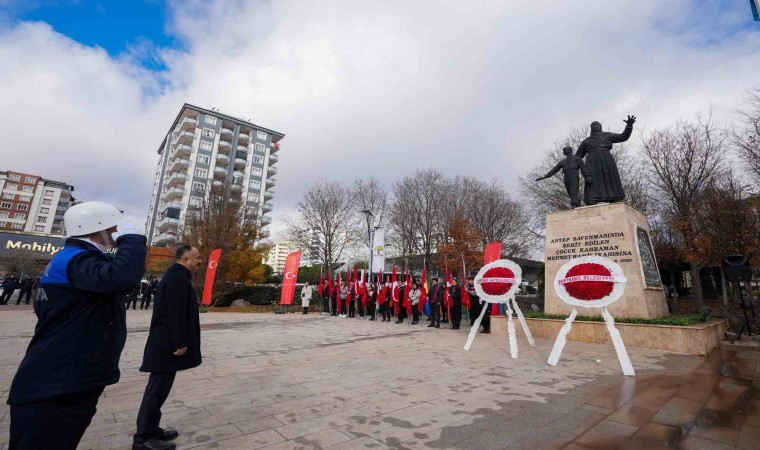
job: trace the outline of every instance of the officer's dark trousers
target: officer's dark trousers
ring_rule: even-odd
[[[459,328],[461,320],[462,312],[462,308],[461,304],[454,303],[451,308],[451,318],[452,328]]]
[[[159,427],[161,416],[161,408],[166,400],[171,390],[177,372],[169,372],[167,373],[151,373],[144,394],[137,418],[137,432],[134,436],[133,441],[135,443],[140,444],[152,438],[160,431]]]
[[[130,302],[132,305],[132,309],[134,309],[136,308],[137,300],[137,296],[129,295],[128,297],[127,295],[125,307],[127,309],[129,309]]]
[[[2,295],[0,295],[0,303],[3,304],[7,304],[10,300],[14,292],[14,289],[4,289],[2,293]]]
[[[334,316],[338,315],[337,314],[337,301],[334,297],[332,300],[331,298],[332,311],[331,315]]]
[[[488,332],[490,332],[490,323],[491,311],[492,305],[489,303],[484,303],[479,306],[482,308],[486,308],[486,311],[482,320],[481,323],[483,327],[483,331]]]
[[[435,325],[440,326],[441,317],[440,308],[441,307],[440,303],[436,302],[430,304],[431,325]]]
[[[419,322],[420,315],[418,305],[413,305],[412,308],[413,322],[415,323]]]
[[[564,182],[566,189],[571,201],[571,207],[576,208],[581,206],[580,202],[579,191],[579,175],[578,170],[570,170],[564,173]]]
[[[142,299],[141,300],[141,306],[140,304],[141,309],[149,307],[151,302],[151,295],[143,295]]]
[[[389,305],[387,301],[385,302],[379,306],[380,310],[380,313],[383,319],[387,321],[390,320]]]
[[[330,301],[329,297],[324,297],[323,300],[323,313],[325,313],[329,314],[330,305]]]
[[[18,299],[16,304],[20,304],[24,296],[25,295],[26,295],[26,299],[25,304],[29,304],[31,297],[32,292],[31,288],[27,289],[23,289],[20,291]]]
[[[53,398],[20,405],[12,405],[10,409],[11,417],[9,448],[14,450],[61,449],[75,449],[96,412],[96,404],[105,387],[101,387],[88,391],[58,396]]]

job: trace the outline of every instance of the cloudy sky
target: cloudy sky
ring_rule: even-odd
[[[653,129],[710,109],[720,121],[734,120],[748,88],[760,87],[760,22],[753,22],[748,0],[526,1],[359,0],[309,1],[199,0],[162,2],[158,0],[0,0],[0,120],[3,137],[0,168],[28,172],[74,184],[79,199],[112,201],[141,224],[145,222],[157,161],[157,149],[183,102],[221,110],[287,134],[281,145],[274,224],[295,207],[309,181],[322,177],[348,181],[371,174],[389,184],[417,167],[433,166],[446,173],[496,178],[516,192],[517,178],[532,166],[535,157],[575,126],[599,119],[607,129],[622,129],[626,114],[637,114],[639,130]]]

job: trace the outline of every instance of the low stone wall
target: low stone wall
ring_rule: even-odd
[[[706,355],[720,344],[725,338],[726,326],[723,320],[712,320],[707,322],[690,326],[653,325],[639,324],[615,323],[620,332],[626,347],[653,349],[685,354],[698,355]],[[594,322],[574,321],[567,340],[612,345],[608,331],[604,322]],[[537,338],[555,340],[565,320],[527,318],[526,321],[533,336]],[[491,317],[491,329],[493,334],[507,337],[507,317]],[[514,317],[514,321],[518,336],[524,336],[518,320]]]

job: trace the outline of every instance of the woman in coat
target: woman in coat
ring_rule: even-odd
[[[301,305],[303,308],[303,315],[308,314],[308,310],[313,293],[313,287],[308,284],[310,283],[306,282],[302,288],[301,293]]]
[[[417,283],[416,282],[412,284],[412,289],[409,294],[409,300],[412,306],[412,312],[413,318],[412,325],[417,325],[419,322],[419,311],[418,307],[420,298],[421,296],[421,292]]]

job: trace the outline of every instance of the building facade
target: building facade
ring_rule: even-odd
[[[279,274],[283,273],[285,267],[287,256],[291,253],[298,250],[298,247],[296,243],[287,241],[282,241],[276,243],[271,246],[268,256],[265,260],[264,263],[272,267],[274,274]]]
[[[262,239],[268,238],[271,219],[267,214],[272,211],[278,161],[279,141],[284,138],[283,134],[219,112],[185,104],[171,126],[158,150],[160,156],[157,167],[151,202],[146,224],[146,230],[149,244],[162,246],[174,244],[181,236],[181,229],[189,212],[200,205],[212,186],[240,192],[245,208],[256,216],[261,230],[260,235]]]
[[[11,171],[0,171],[0,230],[35,233],[49,235],[65,235],[63,220],[64,213],[74,202],[73,193],[74,187],[66,183],[42,178],[41,176]]]

